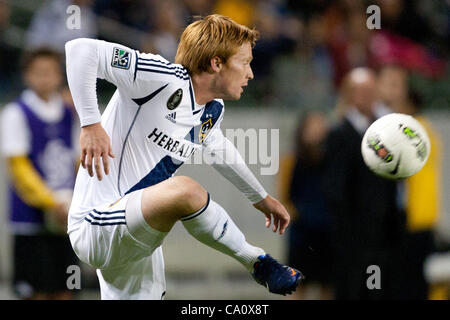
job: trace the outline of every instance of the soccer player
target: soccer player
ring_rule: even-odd
[[[172,175],[197,149],[202,149],[215,159],[213,166],[239,189],[265,216],[267,228],[273,223],[273,231],[283,234],[289,222],[289,214],[277,200],[268,195],[248,168],[232,143],[223,136],[220,125],[224,115],[223,99],[238,100],[253,74],[250,65],[252,58],[252,48],[258,36],[257,32],[219,15],[210,15],[189,25],[182,34],[174,65],[158,55],[141,53],[118,44],[90,39],[78,39],[66,43],[67,71],[68,82],[81,123],[81,166],[77,178],[69,218],[68,232],[74,249],[81,260],[97,268],[102,299],[162,299],[165,292],[164,267],[161,246],[164,238],[179,219],[188,232],[199,241],[236,259],[251,273],[257,282],[267,287],[270,292],[281,294],[293,293],[303,276],[299,271],[280,264],[262,249],[247,243],[243,234],[222,207],[216,203],[202,186],[189,177]],[[96,94],[96,78],[103,78],[116,85],[117,89],[101,117],[98,108]]]

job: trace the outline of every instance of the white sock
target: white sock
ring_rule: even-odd
[[[253,272],[253,266],[259,256],[265,254],[263,249],[250,245],[245,239],[244,235],[235,224],[224,209],[210,198],[208,193],[208,201],[205,207],[181,220],[187,231],[195,238],[206,245],[230,256],[234,258],[244,265],[250,272]]]

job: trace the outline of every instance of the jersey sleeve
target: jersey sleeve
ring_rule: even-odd
[[[109,81],[117,87],[121,94],[134,98],[140,97],[143,92],[147,93],[162,83],[168,83],[180,81],[185,81],[189,79],[188,73],[184,67],[170,63],[159,55],[139,53],[138,51],[119,44],[93,39],[79,38],[66,43],[65,47],[66,53],[66,67],[68,83],[80,121],[82,126],[100,122],[101,116],[98,107],[96,88],[96,79],[100,78]]]
[[[66,60],[66,67],[67,79],[76,110],[79,116],[81,126],[86,126],[95,123],[100,122],[101,117],[98,105],[96,89],[96,83],[98,75],[99,63],[98,45],[99,41],[91,39],[80,38],[67,42],[65,46]]]
[[[135,63],[137,52],[134,50],[122,45],[99,40],[92,40],[96,43],[98,59],[98,65],[97,74],[98,78],[104,79],[116,85],[118,89],[124,92],[133,93],[136,87],[135,80],[135,69],[136,65]]]
[[[149,53],[142,53],[138,51],[119,44],[96,40],[90,40],[95,42],[97,46],[97,52],[99,61],[97,73],[98,77],[106,80],[114,84],[121,90],[128,95],[132,97],[148,91],[152,84],[156,86],[162,83],[171,83],[179,81],[184,81],[190,79],[187,71],[183,66],[171,63],[160,55]]]
[[[181,65],[172,63],[159,55],[148,53],[141,53],[136,50],[136,58],[134,70],[134,78],[138,83],[151,81],[168,82],[179,82],[189,80],[189,76],[187,70]]]
[[[256,203],[264,199],[268,194],[248,167],[241,155],[232,142],[224,136],[220,127],[223,117],[223,111],[219,119],[204,142],[205,149],[204,150],[211,161],[211,166],[216,169],[219,173],[232,183],[235,187],[245,195],[250,202]]]

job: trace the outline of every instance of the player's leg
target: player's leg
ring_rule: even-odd
[[[203,243],[213,248],[231,256],[239,261],[250,271],[260,255],[264,255],[264,251],[247,243],[244,236],[223,208],[210,199],[209,195],[203,187],[191,178],[182,176],[177,176],[145,189],[142,193],[141,211],[145,220],[150,227],[161,232],[168,232],[177,221],[181,220],[184,226],[191,235]]]
[[[291,268],[281,265],[274,259],[265,253],[263,249],[251,245],[246,241],[245,237],[224,209],[210,198],[208,192],[199,184],[190,178],[181,176],[172,178],[146,189],[142,192],[141,211],[145,222],[153,229],[163,232],[169,232],[176,221],[181,220],[185,228],[194,238],[207,245],[234,258],[245,266],[253,275],[258,283],[269,287],[270,292],[283,294],[292,292],[302,278],[301,273]]]
[[[151,255],[130,263],[110,269],[103,270],[97,269],[97,274],[99,281],[102,300],[159,300],[164,298],[166,287],[164,272],[164,266],[163,255],[161,245],[153,251]]]
[[[176,176],[154,185],[143,190],[142,197],[141,208],[144,219],[151,227],[162,232],[169,232],[175,223],[182,218],[199,210],[207,204],[208,194],[203,187],[191,178],[182,176]]]

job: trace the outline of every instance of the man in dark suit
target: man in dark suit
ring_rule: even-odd
[[[336,299],[390,299],[396,297],[396,265],[395,260],[397,247],[404,228],[404,218],[396,206],[396,182],[378,177],[369,170],[363,161],[361,153],[361,142],[365,131],[374,120],[389,111],[377,102],[376,87],[376,76],[370,69],[358,68],[351,71],[345,78],[342,89],[344,112],[343,118],[330,132],[327,140],[325,154],[324,189],[327,201],[332,217],[334,250],[336,261],[334,266],[335,292]]]

